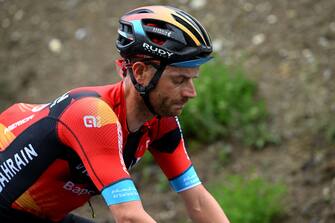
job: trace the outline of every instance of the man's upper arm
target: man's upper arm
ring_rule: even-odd
[[[78,155],[82,161],[90,177],[95,185],[101,192],[108,205],[118,203],[134,200],[139,200],[139,196],[135,187],[124,164],[122,154],[122,130],[117,117],[108,104],[99,98],[91,97],[86,97],[73,102],[60,118],[60,123],[58,127],[58,133],[62,142],[73,149]]]

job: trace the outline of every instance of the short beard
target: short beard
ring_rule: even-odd
[[[156,113],[163,117],[172,117],[179,116],[181,114],[181,110],[178,112],[171,110],[171,105],[169,105],[168,100],[165,98],[163,98],[159,97],[160,101],[159,99],[160,103],[157,106],[153,105],[151,105],[155,107],[154,108]],[[172,104],[173,106],[173,103]]]

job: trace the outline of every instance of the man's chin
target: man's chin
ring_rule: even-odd
[[[165,117],[172,117],[179,116],[182,112],[182,108],[177,108],[179,109],[174,109],[168,112],[164,112],[161,114],[160,115],[160,116]]]
[[[181,114],[183,110],[182,108],[180,109],[177,111],[176,110],[176,114],[173,116],[177,116],[181,115]]]
[[[181,107],[182,108],[174,109],[174,111],[172,111],[170,116],[177,116],[181,115],[183,108]]]

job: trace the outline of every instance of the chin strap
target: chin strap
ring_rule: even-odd
[[[151,63],[149,64],[151,65],[157,70],[147,86],[142,86],[144,85],[139,84],[134,76],[132,68],[132,64],[127,60],[126,61],[126,69],[127,69],[130,76],[132,82],[135,88],[139,93],[142,97],[144,102],[148,109],[153,115],[158,116],[160,115],[154,110],[154,109],[150,101],[149,94],[156,86],[163,72],[166,67],[166,64],[162,62],[158,65]]]

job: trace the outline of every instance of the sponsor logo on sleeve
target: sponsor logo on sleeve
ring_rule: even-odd
[[[96,116],[88,115],[83,117],[84,124],[86,128],[100,128],[101,126],[101,120],[100,116]]]

